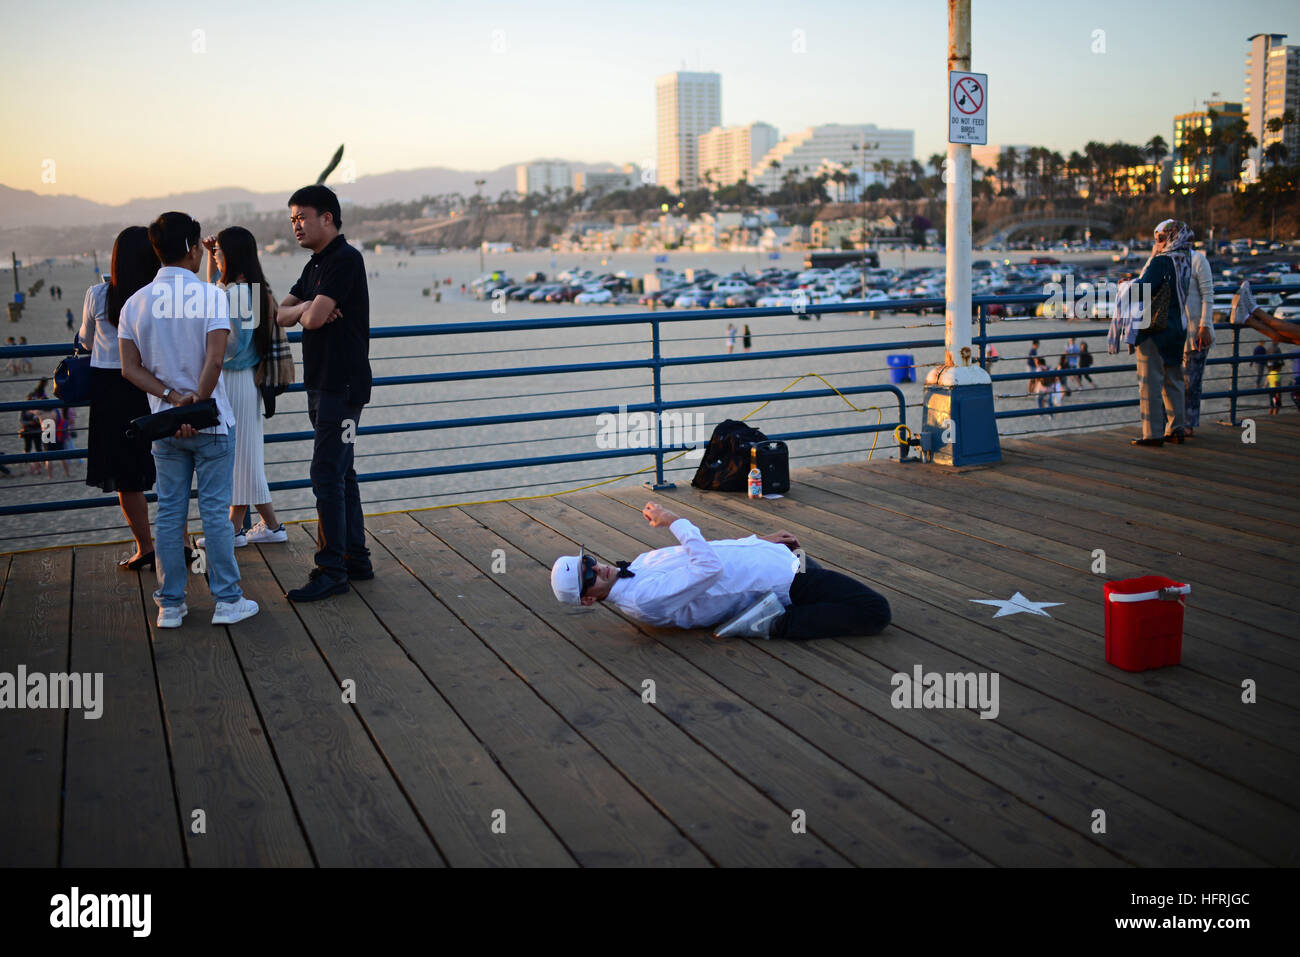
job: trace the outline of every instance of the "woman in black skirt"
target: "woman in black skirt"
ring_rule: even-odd
[[[123,569],[136,570],[146,565],[154,567],[154,548],[145,493],[154,486],[156,475],[150,442],[126,439],[124,432],[130,420],[151,413],[146,395],[123,377],[116,329],[122,305],[133,293],[152,282],[161,266],[144,227],[134,226],[121,231],[114,244],[110,281],[92,286],[86,293],[79,339],[91,347],[90,414],[89,418],[87,484],[118,495],[121,508],[136,542],[136,553],[119,564]]]

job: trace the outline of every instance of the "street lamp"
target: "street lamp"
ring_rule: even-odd
[[[478,204],[479,231],[480,273],[485,273],[484,251],[483,249],[484,231],[485,227],[483,206],[481,193],[483,185],[486,183],[486,179],[477,179],[473,182],[476,188],[476,197]]]

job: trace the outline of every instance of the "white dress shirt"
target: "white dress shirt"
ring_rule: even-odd
[[[201,281],[191,270],[175,266],[162,266],[151,284],[143,287],[125,301],[121,310],[117,332],[119,338],[134,341],[144,367],[168,387],[182,393],[197,392],[199,378],[205,361],[207,332],[219,330],[231,331],[227,294],[215,285]],[[217,426],[201,429],[202,433],[225,434],[236,421],[225,390],[223,378],[219,377],[211,396],[216,401],[220,420]],[[172,407],[169,401],[150,394],[149,401],[154,414]]]
[[[739,613],[774,591],[785,607],[791,604],[789,590],[800,561],[788,547],[752,536],[737,540],[705,541],[695,524],[681,517],[669,527],[681,545],[644,552],[628,565],[636,577],[616,579],[605,601],[638,620],[657,626],[674,626],[687,629],[713,626]]]
[[[83,346],[91,350],[90,367],[121,370],[121,363],[117,329],[107,320],[107,294],[109,286],[108,282],[101,282],[88,288],[83,306],[83,321],[78,335]]]

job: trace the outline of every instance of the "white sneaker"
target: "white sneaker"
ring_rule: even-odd
[[[256,615],[260,608],[255,601],[242,596],[237,602],[217,602],[212,619],[212,625],[224,625],[233,624]]]
[[[1229,317],[1229,323],[1236,325],[1244,325],[1257,307],[1257,303],[1251,291],[1249,281],[1245,281],[1234,296],[1231,305]]]
[[[287,542],[287,530],[283,524],[276,530],[269,530],[264,521],[260,521],[245,534],[246,542],[258,544],[265,543],[280,543]]]
[[[233,544],[235,548],[246,547],[248,539],[245,534],[240,533],[236,533],[233,540]],[[206,541],[205,537],[199,537],[195,543],[195,548],[202,549],[206,548]]]
[[[173,607],[160,606],[157,618],[157,628],[179,628],[182,624],[182,620],[188,613],[187,605],[183,602],[181,605]]]
[[[784,607],[775,593],[770,593],[760,601],[725,624],[714,632],[715,637],[722,638],[736,636],[769,638],[772,625],[779,616],[784,613]]]

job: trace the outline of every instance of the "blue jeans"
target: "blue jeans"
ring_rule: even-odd
[[[352,405],[346,394],[308,390],[308,412],[315,434],[310,476],[318,513],[318,550],[315,556],[316,565],[333,581],[347,581],[347,566],[370,568],[370,553],[365,543],[364,520],[354,463],[355,432],[358,427],[363,405]]]
[[[172,437],[156,440],[152,446],[157,475],[156,545],[159,585],[153,596],[159,607],[177,607],[185,601],[188,568],[183,545],[192,476],[197,472],[198,503],[204,531],[208,583],[213,598],[219,602],[233,602],[241,599],[240,575],[234,554],[233,539],[234,531],[229,519],[235,449],[235,429],[231,427],[227,436],[201,433],[191,438]]]

